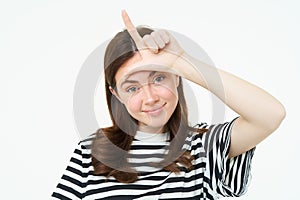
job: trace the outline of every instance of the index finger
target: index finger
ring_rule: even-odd
[[[128,15],[126,11],[124,10],[122,10],[122,15],[123,21],[127,30],[134,41],[138,49],[142,49],[144,47],[142,37],[141,37],[136,29],[136,28],[131,21],[131,20]]]

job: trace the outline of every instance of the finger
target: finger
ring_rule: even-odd
[[[131,21],[131,20],[128,15],[126,11],[124,10],[122,10],[122,15],[123,21],[127,30],[134,41],[138,49],[142,49],[143,47],[143,42],[142,37],[141,37],[136,29],[136,28]]]
[[[152,36],[148,35],[146,35],[143,37],[143,41],[147,48],[148,48],[154,53],[158,53],[159,47],[154,40]]]
[[[162,39],[165,43],[166,44],[170,42],[170,37],[168,33],[164,30],[158,30],[158,33]]]
[[[153,31],[151,34],[151,35],[159,48],[162,49],[165,47],[165,43],[158,32],[157,31]]]

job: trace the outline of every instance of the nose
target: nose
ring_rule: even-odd
[[[150,105],[155,104],[159,99],[159,97],[155,90],[153,89],[151,84],[143,86],[143,90],[144,102],[145,104]]]

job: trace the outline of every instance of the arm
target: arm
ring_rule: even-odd
[[[241,116],[235,121],[231,135],[231,144],[229,153],[229,157],[233,157],[243,153],[255,146],[277,129],[281,122],[285,116],[285,110],[282,104],[276,99],[265,91],[258,87],[227,72],[204,63],[190,56],[185,53],[174,62],[173,68],[186,78],[209,90],[224,102],[228,106]],[[216,75],[218,73],[223,85],[214,84]]]
[[[241,116],[235,122],[231,134],[231,144],[229,153],[229,157],[233,157],[241,154],[255,146],[277,129],[281,122],[285,116],[285,110],[282,104],[276,99],[265,91],[258,87],[227,72],[209,65],[188,55],[180,46],[172,35],[165,32],[160,37],[165,41],[160,45],[157,34],[147,39],[140,37],[126,12],[123,10],[122,15],[124,23],[129,33],[135,42],[143,59],[148,59],[150,65],[155,64],[159,65],[158,69],[164,71],[169,71],[185,78],[207,89],[218,97],[230,108]],[[216,84],[216,75],[217,73],[221,81],[220,84]],[[137,62],[132,71],[136,68],[138,69],[139,63]],[[167,68],[162,67],[167,65]]]

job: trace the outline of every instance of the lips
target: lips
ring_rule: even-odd
[[[161,111],[162,109],[166,104],[165,102],[163,105],[159,105],[151,108],[151,109],[144,110],[142,111],[148,114],[154,115],[158,115]]]

